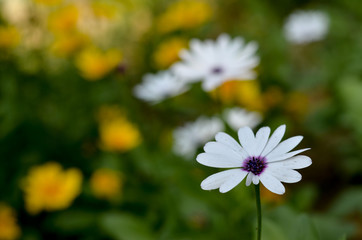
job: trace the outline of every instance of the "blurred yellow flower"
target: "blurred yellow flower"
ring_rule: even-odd
[[[6,205],[2,203],[0,203],[0,239],[3,240],[14,240],[19,238],[21,231],[17,223],[15,212],[13,209]]]
[[[159,16],[157,22],[157,26],[159,31],[164,33],[169,32],[176,30],[183,29],[188,29],[199,26],[209,20],[211,16],[212,10],[210,5],[204,1],[186,0],[180,0],[170,5],[166,12]]]
[[[115,151],[124,152],[132,149],[139,145],[141,141],[141,137],[140,133],[135,125],[128,121],[119,109],[115,107],[104,107],[100,109],[99,119],[100,123],[99,127],[101,146],[104,150],[111,151]]]
[[[91,189],[94,195],[98,198],[107,199],[111,200],[117,198],[121,193],[122,188],[123,184],[122,180],[121,175],[119,172],[109,169],[97,169],[92,175],[90,181]]]
[[[273,87],[269,87],[263,94],[263,100],[266,107],[270,109],[271,108],[276,106],[281,103],[282,103],[284,97],[283,94],[282,90],[278,87],[272,86]]]
[[[303,119],[303,118],[307,113],[309,109],[309,100],[307,95],[303,93],[299,92],[291,92],[286,98],[284,102],[285,102],[285,108],[286,112],[297,119]]]
[[[96,17],[100,17],[107,18],[111,19],[116,16],[117,12],[116,4],[114,3],[112,4],[108,2],[100,1],[96,1],[91,3],[91,6],[93,13]]]
[[[79,16],[79,11],[76,5],[69,5],[57,10],[51,14],[50,15],[48,21],[49,30],[56,34],[62,34],[66,32],[72,31],[76,29]]]
[[[161,69],[169,67],[172,64],[178,60],[179,60],[179,55],[178,55],[180,50],[187,47],[188,42],[184,39],[175,37],[161,43],[157,48],[153,55],[154,60],[157,67]]]
[[[35,2],[40,4],[49,5],[56,5],[62,2],[62,0],[32,0]]]
[[[73,169],[63,170],[60,164],[54,162],[50,162],[43,165],[34,167],[30,170],[28,175],[24,180],[23,188],[25,195],[25,206],[27,211],[32,214],[36,214],[42,210],[51,211],[64,209],[70,206],[73,201],[81,192],[82,176],[81,172],[77,169],[71,168]]]
[[[80,49],[89,42],[88,36],[85,35],[78,32],[73,33],[60,35],[56,37],[51,47],[52,52],[56,55],[61,57],[65,57],[69,56],[75,52]]]
[[[131,123],[126,119],[122,117],[119,118],[106,123],[102,123],[99,128],[101,141],[101,145],[105,150],[112,151],[119,151],[123,152],[134,148],[140,144],[141,140],[140,134],[136,126]]]
[[[120,62],[122,58],[120,51],[116,49],[110,49],[106,51],[103,51],[95,47],[90,47],[85,49],[77,56],[76,60],[76,64],[78,68],[81,72],[84,78],[91,80],[97,80],[103,77],[116,67]]]
[[[264,107],[263,99],[258,82],[254,80],[249,80],[245,81],[229,81],[224,83],[219,87],[210,93],[214,98],[219,99],[222,103],[227,104],[238,104],[248,109],[248,110],[263,111],[265,110],[265,105]]]
[[[19,44],[20,40],[20,34],[16,27],[10,26],[0,26],[0,48],[13,48],[17,46]]]

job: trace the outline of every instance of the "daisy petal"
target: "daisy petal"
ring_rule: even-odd
[[[311,165],[312,163],[312,162],[311,158],[308,157],[303,155],[299,155],[288,159],[287,160],[283,160],[272,162],[271,161],[270,166],[281,167],[292,169],[300,169],[305,168]]]
[[[304,148],[306,149],[302,149],[294,151],[287,153],[277,156],[270,158],[267,159],[268,163],[270,162],[274,162],[284,160],[292,157],[300,153],[310,149],[311,148]]]
[[[286,125],[281,125],[276,129],[268,141],[261,155],[264,156],[270,153],[280,142],[284,135],[286,129]]]
[[[283,141],[277,146],[268,154],[265,156],[270,159],[276,156],[282,155],[289,152],[291,150],[299,144],[303,138],[302,136],[295,136]]]
[[[255,139],[254,134],[250,127],[243,127],[238,130],[238,134],[239,140],[242,146],[249,155],[253,155],[255,147]]]
[[[265,187],[272,192],[280,195],[285,193],[285,189],[282,183],[276,178],[270,174],[267,174],[266,172],[260,175],[260,180]]]
[[[234,158],[231,158],[227,156],[222,154],[210,153],[202,153],[198,155],[196,159],[200,164],[202,164],[206,166],[218,168],[226,168],[241,167],[242,165],[242,161]]]
[[[253,155],[258,156],[259,156],[265,147],[266,144],[268,140],[268,138],[270,134],[270,128],[268,127],[262,127],[256,134],[256,141],[255,143],[256,147],[254,152]]]
[[[227,157],[234,158],[232,159],[237,159],[240,161],[242,161],[243,157],[239,152],[234,151],[228,146],[218,142],[208,142],[204,147],[204,151],[207,153],[214,153],[224,155]]]
[[[229,191],[239,184],[245,177],[247,174],[247,172],[245,171],[240,171],[238,168],[239,172],[235,174],[232,178],[229,179],[220,186],[220,189],[219,189],[221,193],[225,193]]]
[[[274,168],[268,168],[268,173],[272,175],[280,181],[282,182],[289,183],[294,183],[299,182],[302,178],[301,174],[295,170],[283,168],[276,168],[272,167]]]
[[[251,184],[253,177],[254,173],[253,175],[250,171],[249,174],[247,176],[246,182],[246,186],[249,186]]]
[[[246,152],[240,145],[236,140],[226,133],[220,132],[216,134],[215,139],[216,141],[221,143],[227,146],[235,152],[241,155],[243,159],[247,158],[248,156],[248,154]]]
[[[254,185],[257,185],[259,182],[259,177],[255,175],[253,175],[252,181]]]
[[[211,190],[219,188],[221,185],[227,181],[232,178],[240,172],[243,172],[239,169],[230,169],[232,170],[228,170],[224,171],[211,175],[202,181],[201,186],[202,189],[205,190]]]

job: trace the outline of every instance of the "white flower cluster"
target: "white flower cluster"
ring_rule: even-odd
[[[181,94],[187,89],[187,85],[195,82],[202,81],[202,86],[205,91],[211,91],[226,81],[235,80],[252,80],[256,78],[256,74],[254,69],[259,63],[259,58],[256,53],[258,47],[256,43],[252,42],[245,44],[244,40],[240,37],[232,39],[227,34],[223,34],[218,37],[216,41],[208,40],[203,42],[196,39],[190,40],[190,50],[181,50],[180,55],[181,61],[176,63],[166,72],[162,72],[151,77],[148,75],[145,76],[142,83],[136,87],[134,93],[139,98],[152,103],[156,103],[164,99]]]

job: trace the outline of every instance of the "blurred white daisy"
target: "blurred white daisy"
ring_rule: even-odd
[[[281,182],[290,183],[294,183],[300,181],[302,177],[295,169],[301,169],[309,166],[313,163],[310,158],[302,155],[296,156],[296,155],[309,149],[309,148],[289,152],[301,142],[303,136],[296,136],[280,142],[285,132],[285,124],[276,129],[270,137],[270,127],[262,127],[255,135],[249,127],[244,127],[239,129],[238,134],[240,144],[227,134],[222,132],[215,135],[216,142],[208,142],[204,147],[205,153],[202,153],[197,156],[197,161],[203,165],[218,168],[234,168],[234,169],[223,171],[212,175],[205,179],[201,184],[201,188],[205,190],[219,189],[222,193],[228,192],[236,186],[246,177],[246,185],[249,186],[252,182],[256,185],[260,182],[269,190],[277,194],[283,194],[286,190]]]
[[[173,149],[176,154],[182,156],[186,158],[192,158],[195,154],[197,149],[208,141],[213,138],[216,133],[224,130],[224,124],[219,118],[215,117],[209,118],[201,116],[194,122],[187,123],[183,126],[176,129],[173,133],[174,140],[174,144]]]
[[[229,109],[225,109],[223,113],[223,116],[229,126],[235,131],[242,127],[247,126],[248,126],[252,128],[256,127],[262,120],[262,116],[259,112],[249,111],[245,109],[237,107],[236,107]]]
[[[284,33],[287,40],[292,43],[298,44],[302,44],[316,41],[320,40],[324,38],[328,31],[329,23],[329,19],[327,15],[323,12],[317,11],[302,11],[300,10],[293,13],[288,17],[284,26]]]
[[[182,50],[180,53],[181,62],[175,63],[171,68],[176,75],[188,82],[193,82],[202,81],[202,86],[205,91],[210,91],[227,81],[232,80],[252,80],[256,78],[256,74],[253,69],[259,64],[259,57],[255,55],[258,47],[257,42],[252,42],[245,44],[243,39],[240,37],[232,39],[226,34],[221,34],[216,41],[208,40],[202,42],[196,39],[191,40],[190,45],[190,50]]]
[[[185,92],[188,88],[185,83],[186,82],[181,81],[176,77],[168,71],[163,71],[156,74],[146,74],[143,78],[143,82],[134,88],[134,95],[138,98],[151,103],[155,104],[167,98],[176,96],[181,94]]]

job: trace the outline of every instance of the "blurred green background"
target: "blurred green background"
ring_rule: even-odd
[[[200,181],[218,170],[199,165],[194,159],[176,155],[172,150],[174,129],[201,116],[219,116],[224,109],[237,106],[263,113],[262,124],[274,129],[281,124],[287,124],[286,137],[301,135],[305,137],[300,147],[312,147],[306,154],[314,160],[311,167],[301,170],[304,179],[298,184],[286,184],[287,192],[281,196],[262,190],[263,240],[314,239],[331,240],[362,239],[362,155],[362,34],[360,30],[362,19],[362,3],[358,0],[311,1],[303,0],[294,1],[216,0],[203,1],[175,0],[1,0],[0,39],[0,240],[24,239],[28,240],[45,239],[184,239],[254,239],[256,216],[253,188],[246,188],[244,182],[227,194],[201,190]],[[258,42],[260,61],[257,80],[250,82],[228,82],[211,93],[204,92],[197,83],[186,93],[153,106],[133,97],[133,87],[141,82],[144,74],[166,69],[177,60],[178,50],[188,47],[189,39],[216,39],[222,32]],[[288,16],[295,10],[320,10],[329,16],[329,30],[323,40],[299,45],[287,42],[283,33],[283,27]],[[228,128],[227,132],[234,136],[235,132]]]

